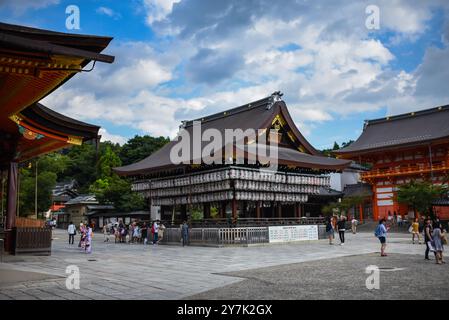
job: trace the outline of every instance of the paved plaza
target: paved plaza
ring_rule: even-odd
[[[84,254],[76,245],[68,246],[65,231],[55,230],[52,256],[5,256],[0,266],[0,299],[224,299],[332,299],[336,297],[361,299],[384,298],[413,298],[448,299],[448,265],[435,265],[433,261],[423,261],[424,245],[412,245],[408,234],[391,234],[387,250],[389,257],[378,257],[379,243],[371,231],[354,235],[348,233],[346,246],[330,245],[324,240],[278,245],[215,248],[207,247],[186,247],[167,245],[153,246],[149,245],[104,243],[102,234],[95,234],[92,255]],[[365,286],[365,268],[370,265],[377,265],[382,268],[396,268],[381,271],[381,290],[367,290]],[[80,271],[80,290],[67,290],[66,285],[66,267],[76,265]]]

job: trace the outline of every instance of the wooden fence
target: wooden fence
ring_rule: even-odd
[[[269,243],[269,231],[268,227],[245,227],[229,228],[226,227],[222,228],[189,228],[189,234],[188,241],[190,245],[217,246],[215,247],[228,246],[245,246]],[[164,244],[181,244],[181,228],[166,228],[161,243]],[[325,225],[318,225],[318,238],[322,239],[326,238]]]
[[[15,228],[12,230],[13,234],[13,254],[29,253],[38,254],[51,255],[52,230],[48,228],[38,228],[29,227],[25,228]]]

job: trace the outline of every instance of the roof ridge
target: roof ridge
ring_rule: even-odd
[[[383,123],[389,121],[394,121],[408,119],[415,116],[420,116],[430,114],[441,111],[449,111],[449,104],[445,105],[443,105],[436,107],[409,112],[396,115],[390,116],[374,119],[369,120],[365,120],[365,127],[369,125]]]
[[[200,121],[203,123],[220,119],[233,115],[266,105],[272,101],[273,96],[278,93],[275,92],[271,95],[261,99],[244,104],[237,107],[232,108],[203,117],[191,120],[186,121],[182,121],[183,127],[188,127],[192,126],[194,121]]]

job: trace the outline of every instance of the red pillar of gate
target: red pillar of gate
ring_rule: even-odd
[[[260,219],[260,215],[261,211],[260,213],[261,210],[260,205],[260,201],[257,201],[256,204],[256,218],[259,219]]]

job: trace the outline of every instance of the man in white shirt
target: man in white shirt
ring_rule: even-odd
[[[157,223],[157,221],[155,221],[153,225],[153,245],[156,245],[158,241],[158,235],[159,227]]]
[[[74,241],[74,237],[76,233],[76,228],[74,224],[72,223],[74,222],[70,222],[68,226],[68,229],[67,229],[69,236],[69,244],[73,245]]]

